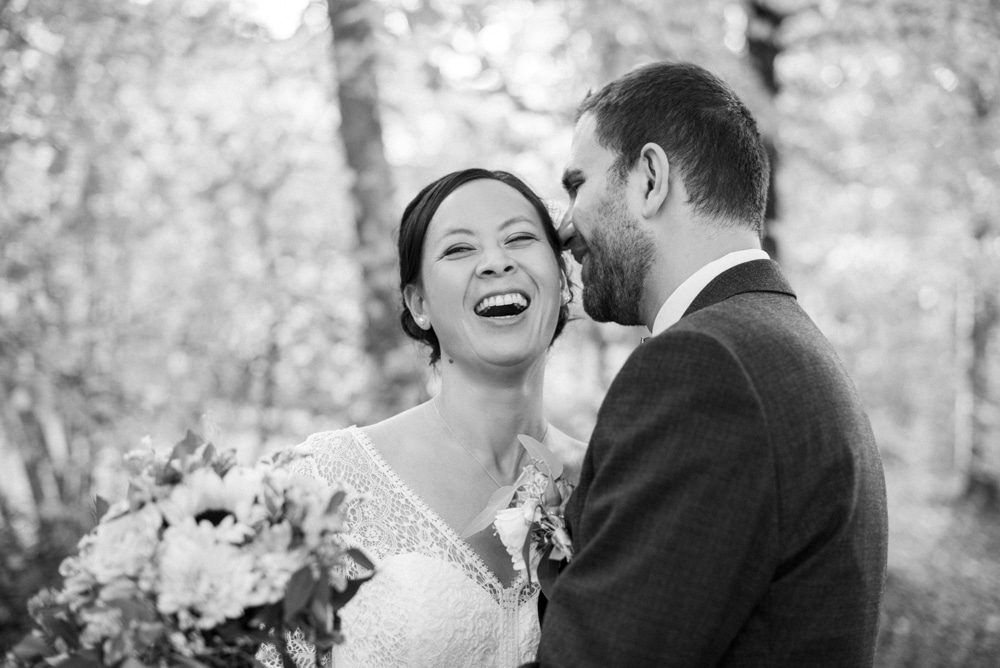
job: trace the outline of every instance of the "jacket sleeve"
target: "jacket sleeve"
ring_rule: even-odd
[[[639,347],[616,378],[602,406],[585,461],[573,539],[578,552],[556,581],[545,615],[538,660],[542,667],[651,666],[715,666],[766,588],[774,569],[778,499],[772,450],[767,438],[766,419],[754,388],[738,360],[721,344],[705,334],[666,332]]]

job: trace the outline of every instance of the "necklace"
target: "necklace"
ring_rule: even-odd
[[[430,401],[439,419],[446,429],[452,438],[482,469],[495,484],[499,489],[505,486],[492,474],[479,457],[474,454],[462,441],[457,435],[443,416],[438,406],[435,398]],[[544,441],[548,431],[548,425],[547,422],[541,440]],[[519,463],[524,450],[522,446],[517,460]]]

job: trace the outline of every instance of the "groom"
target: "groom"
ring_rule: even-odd
[[[648,326],[653,336],[637,347],[611,385],[585,455],[580,482],[566,509],[576,554],[557,579],[545,613],[537,664],[548,667],[737,666],[872,666],[886,564],[887,515],[883,471],[873,435],[857,393],[834,350],[800,306],[778,266],[759,247],[769,172],[766,154],[751,114],[725,83],[696,65],[659,63],[633,71],[586,98],[579,109],[565,185],[571,204],[561,230],[582,269],[584,309],[596,320]]]

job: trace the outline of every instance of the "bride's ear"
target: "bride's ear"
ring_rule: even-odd
[[[432,327],[427,313],[426,304],[422,290],[419,285],[409,284],[404,287],[403,294],[404,301],[414,320],[418,327],[424,330],[428,330]]]

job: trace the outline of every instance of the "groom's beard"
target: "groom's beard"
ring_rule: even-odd
[[[589,250],[585,257],[581,276],[583,281],[583,304],[585,312],[596,322],[614,322],[625,326],[644,325],[640,307],[645,282],[654,258],[655,242],[648,232],[639,228],[639,222],[629,216],[617,192],[610,192],[598,211],[599,223],[587,244]]]

